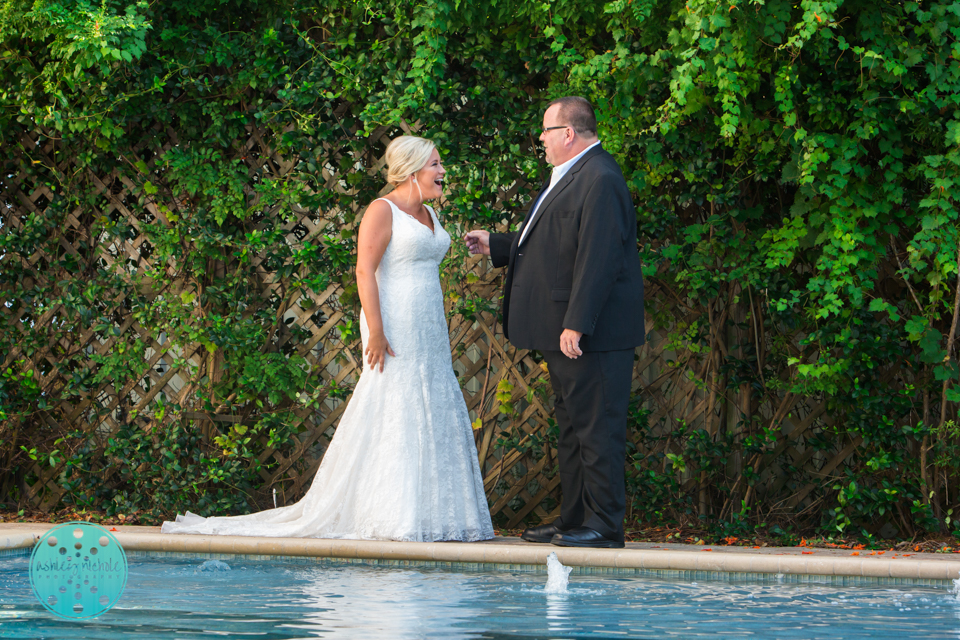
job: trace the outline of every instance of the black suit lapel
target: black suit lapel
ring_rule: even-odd
[[[565,175],[555,186],[539,205],[534,204],[530,211],[536,210],[536,216],[526,221],[523,228],[521,228],[521,236],[526,226],[530,224],[530,229],[526,231],[526,235],[524,241],[528,240],[534,228],[550,206],[563,190],[573,182],[578,172],[590,158],[603,152],[602,147],[598,145],[589,150]]]
[[[526,213],[524,220],[517,233],[516,240],[513,245],[512,249],[510,262],[512,267],[513,257],[519,245],[519,239],[527,225],[530,223],[531,217],[534,211],[537,210],[537,204],[543,196],[544,191],[549,187],[549,179],[542,186],[536,198]]]
[[[572,170],[561,179],[544,199],[537,209],[537,213],[535,217],[531,219],[529,223],[530,227],[524,239],[526,241],[532,232],[538,221],[543,218],[544,213],[561,192],[575,179]]]

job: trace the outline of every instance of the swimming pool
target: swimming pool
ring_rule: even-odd
[[[375,638],[514,639],[553,638],[886,638],[960,638],[960,599],[946,588],[912,586],[839,586],[820,584],[706,580],[687,582],[640,575],[573,575],[566,594],[545,594],[546,573],[482,570],[458,572],[436,567],[379,566],[323,560],[311,561],[253,560],[241,557],[210,560],[157,556],[130,556],[128,588],[116,607],[94,621],[69,621],[56,618],[35,600],[28,582],[28,557],[0,557],[0,638],[58,638],[110,640],[115,638],[186,639],[219,637],[287,640],[297,638]]]

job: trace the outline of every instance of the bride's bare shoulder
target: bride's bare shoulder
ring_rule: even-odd
[[[392,219],[392,209],[389,203],[382,199],[377,199],[370,203],[365,210],[360,223],[363,226],[369,226],[372,224],[378,227],[385,225],[390,226]]]

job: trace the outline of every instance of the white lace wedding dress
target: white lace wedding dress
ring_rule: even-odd
[[[392,236],[376,274],[385,334],[397,357],[387,357],[383,373],[365,364],[362,374],[307,495],[296,504],[243,516],[203,518],[189,512],[161,525],[164,533],[421,541],[476,541],[494,537],[471,426],[461,390],[453,373],[438,267],[450,245],[450,238],[429,208],[435,232],[390,203],[392,214]],[[360,313],[361,336],[365,346],[369,335],[365,317]]]

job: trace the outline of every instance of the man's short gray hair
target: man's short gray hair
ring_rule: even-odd
[[[560,105],[558,116],[564,124],[571,127],[577,134],[597,136],[597,122],[594,109],[590,102],[581,96],[565,96],[552,101],[548,106]]]

